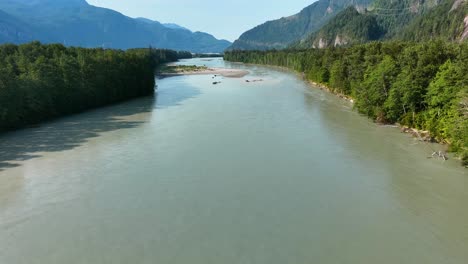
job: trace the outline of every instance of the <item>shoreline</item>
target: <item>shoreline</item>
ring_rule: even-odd
[[[204,70],[196,70],[180,72],[170,73],[157,73],[157,76],[164,77],[173,77],[177,76],[194,75],[217,75],[222,76],[228,78],[240,78],[244,77],[249,74],[250,74],[250,72],[246,70],[235,69],[221,68],[208,68]]]
[[[426,144],[431,143],[435,143],[439,145],[443,148],[443,155],[447,158],[449,143],[445,139],[439,140],[431,135],[430,131],[416,129],[416,128],[403,125],[399,123],[380,123],[375,121],[377,120],[372,120],[375,124],[385,126],[392,126],[399,129],[401,133],[407,134],[421,142]],[[274,68],[286,71],[293,73],[307,83],[311,87],[320,89],[334,95],[339,98],[344,100],[354,105],[355,99],[349,96],[336,92],[325,84],[315,82],[306,78],[303,73],[296,71],[296,70],[281,66],[246,63],[242,64]],[[461,160],[461,158],[456,155],[451,155],[454,159]]]

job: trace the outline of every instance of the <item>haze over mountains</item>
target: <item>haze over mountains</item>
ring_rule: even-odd
[[[159,22],[141,18],[133,19],[115,11],[90,5],[84,0],[1,0],[0,5],[0,43],[11,43],[18,44],[38,40],[45,43],[60,43],[70,46],[115,48],[120,49],[138,48],[151,46],[159,48],[166,48],[176,50],[184,50],[199,53],[218,53],[224,51],[231,43],[226,40],[219,40],[209,34],[201,32],[194,32],[175,24],[163,24]]]
[[[229,49],[251,50],[256,49],[264,50],[271,49],[280,49],[288,47],[309,48],[321,48],[331,46],[339,46],[360,43],[375,40],[389,40],[393,39],[419,41],[434,38],[441,38],[453,41],[466,39],[468,32],[468,5],[466,0],[320,0],[303,9],[299,14],[267,22],[252,29],[241,35]]]

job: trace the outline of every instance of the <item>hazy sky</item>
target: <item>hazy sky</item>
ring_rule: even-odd
[[[226,39],[232,41],[236,39],[245,31],[268,20],[276,19],[285,16],[293,15],[298,12],[303,8],[316,1],[314,0],[289,0],[285,1],[275,0],[271,1],[267,0],[164,0],[87,0],[89,4],[113,9],[131,17],[144,17],[166,23],[175,23],[188,28],[194,31],[203,31],[212,34],[216,37]]]

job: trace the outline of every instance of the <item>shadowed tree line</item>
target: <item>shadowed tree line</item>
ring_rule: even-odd
[[[94,111],[90,111],[79,115],[62,118],[56,122],[46,122],[35,128],[4,133],[0,137],[0,172],[4,169],[20,166],[20,162],[36,158],[42,156],[42,152],[58,152],[73,149],[82,145],[89,140],[98,136],[103,133],[118,130],[135,128],[146,122],[151,115],[146,115],[139,119],[134,120],[127,118],[137,114],[150,113],[156,105],[156,97],[146,97],[127,102],[98,109]]]
[[[9,44],[0,46],[0,132],[23,127],[41,122],[52,118],[74,113],[101,106],[115,103],[141,96],[154,94],[155,81],[154,72],[156,67],[163,63],[175,61],[180,57],[188,57],[191,53],[156,49],[137,49],[125,51],[100,49],[68,48],[60,44],[42,45],[39,41],[18,46]]]
[[[466,165],[468,162],[468,44],[449,43],[442,41],[429,41],[422,43],[394,42],[376,42],[343,48],[335,48],[300,50],[262,51],[234,51],[225,53],[225,59],[239,62],[280,66],[289,68],[302,73],[309,80],[326,85],[334,92],[350,96],[355,99],[355,108],[360,112],[379,122],[386,123],[397,123],[424,130],[429,130],[436,139],[450,144],[451,150],[460,154]]]

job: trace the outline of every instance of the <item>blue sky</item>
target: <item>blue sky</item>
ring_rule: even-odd
[[[87,0],[89,4],[113,9],[131,17],[143,17],[167,23],[175,23],[188,28],[194,31],[203,31],[214,35],[218,38],[226,39],[233,41],[239,37],[243,32],[266,21],[295,14],[305,7],[316,1],[314,0],[274,0],[272,1],[264,0],[157,0]]]

